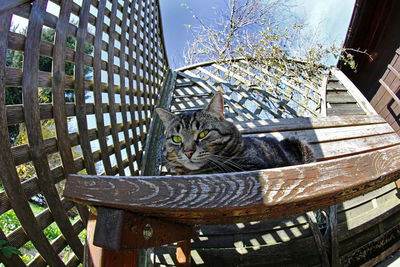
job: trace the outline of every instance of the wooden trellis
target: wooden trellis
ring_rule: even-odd
[[[0,230],[0,240],[8,240],[8,245],[18,249],[30,241],[37,253],[28,266],[75,266],[82,262],[84,247],[77,235],[86,228],[88,212],[86,207],[78,205],[80,219],[71,223],[67,214],[75,205],[61,196],[60,185],[68,173],[78,173],[120,175],[134,175],[139,173],[145,138],[149,128],[152,110],[155,104],[163,76],[168,66],[164,46],[158,1],[84,0],[80,1],[42,0],[26,1],[1,1],[0,6],[0,146],[0,177],[5,190],[0,192],[0,214],[13,210],[17,216],[19,225],[11,234]],[[38,194],[43,195],[49,208],[35,216],[28,204],[29,199]],[[26,129],[27,142],[17,146],[11,145],[8,130],[9,125],[21,130]],[[42,231],[55,221],[62,233],[51,243]],[[23,56],[22,68],[11,67],[6,61],[8,54],[22,52]],[[22,90],[20,104],[6,103],[6,90]],[[25,266],[21,258],[15,255],[8,259],[0,252],[0,261],[9,266]],[[29,163],[34,169],[34,176],[22,181],[17,170]],[[39,103],[38,90],[49,87],[52,95],[52,103]],[[51,58],[52,68],[49,72],[38,69],[40,57]],[[46,29],[55,31],[54,43],[44,40],[40,34]],[[28,21],[26,32],[11,31],[24,18]],[[48,138],[43,137],[45,128],[41,127],[46,122],[51,122],[53,134]],[[65,74],[66,62],[73,65],[73,76]],[[66,102],[67,92],[73,92],[75,102]],[[72,250],[64,260],[59,255],[63,251]],[[67,47],[67,38],[74,40],[74,48]],[[52,159],[53,155],[59,160],[55,167]],[[91,47],[92,53],[85,52],[85,46]],[[95,125],[91,125],[89,120],[95,120]]]
[[[320,115],[321,97],[320,93],[323,74],[327,71],[322,67],[316,69],[311,75],[307,69],[307,65],[300,62],[291,62],[283,67],[272,61],[261,63],[244,59],[222,62],[207,62],[183,68],[178,70],[176,87],[180,87],[175,92],[173,106],[173,110],[185,111],[197,108],[187,106],[187,97],[196,97],[201,101],[207,101],[204,95],[215,93],[215,88],[223,91],[228,100],[230,116],[236,120],[281,118],[290,117],[315,117]]]

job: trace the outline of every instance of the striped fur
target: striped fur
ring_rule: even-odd
[[[218,173],[225,172],[245,171],[286,166],[308,163],[314,161],[313,153],[310,147],[306,143],[294,138],[290,138],[279,141],[273,138],[261,137],[242,137],[240,133],[234,124],[224,119],[223,108],[223,97],[221,93],[217,93],[212,99],[209,104],[205,109],[191,113],[187,113],[176,115],[162,109],[157,109],[157,112],[162,120],[166,128],[166,140],[163,147],[163,154],[169,166],[180,174]]]

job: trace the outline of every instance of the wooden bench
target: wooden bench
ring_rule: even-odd
[[[380,188],[400,178],[400,138],[386,122],[377,115],[353,115],[312,118],[281,119],[273,121],[261,121],[243,122],[238,126],[244,135],[270,135],[279,138],[294,136],[309,142],[315,151],[317,162],[304,165],[248,172],[189,176],[146,176],[122,177],[70,175],[64,192],[64,196],[77,202],[95,206],[114,208],[127,211],[118,215],[125,224],[117,231],[116,246],[125,249],[142,249],[195,238],[195,225],[224,224],[240,223],[291,216],[335,205]],[[190,250],[190,242],[179,244],[187,263]],[[337,234],[332,232],[333,240],[336,244],[330,249],[337,250]],[[146,237],[145,232],[152,235]]]

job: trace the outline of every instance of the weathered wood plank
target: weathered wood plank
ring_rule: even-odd
[[[343,140],[332,143],[311,144],[312,148],[314,149],[315,157],[319,159],[327,160],[339,157],[345,157],[379,149],[387,147],[391,147],[400,144],[398,136],[396,133],[388,134],[383,135],[364,137],[366,138]]]
[[[328,224],[329,222],[330,240],[330,245],[331,265],[332,267],[336,267],[340,266],[339,249],[338,237],[337,228],[337,205],[331,205],[329,209],[329,219]]]
[[[107,148],[106,137],[104,128],[104,122],[102,106],[102,93],[100,89],[101,83],[101,69],[100,65],[101,59],[101,45],[103,32],[102,27],[104,20],[104,12],[106,8],[106,0],[101,0],[99,4],[98,11],[98,15],[96,21],[96,28],[94,44],[94,64],[93,68],[94,86],[95,112],[98,138],[100,146],[102,152],[101,155],[104,168],[107,174],[112,174],[112,167]]]
[[[295,137],[310,143],[334,142],[336,141],[353,139],[358,138],[363,138],[373,136],[377,136],[386,134],[390,134],[394,133],[393,129],[387,124],[378,124],[374,125],[366,125],[354,126],[331,128],[323,128],[312,130],[290,130],[279,132],[262,133],[252,134],[245,134],[245,136],[264,136],[273,137],[279,140],[290,137]]]
[[[331,92],[327,92],[327,102],[330,103],[356,103],[356,100],[350,95],[346,92],[338,91],[329,91]]]
[[[128,75],[129,90],[130,114],[131,119],[133,122],[131,125],[131,130],[133,134],[133,142],[135,154],[135,160],[139,167],[141,164],[141,156],[139,152],[139,146],[140,134],[138,134],[136,129],[138,125],[136,121],[135,112],[139,110],[140,102],[136,102],[138,106],[134,108],[131,104],[135,103],[134,96],[137,90],[135,90],[134,85],[134,79],[138,80],[139,75],[135,76],[133,75],[134,71],[134,68],[136,68],[136,72],[138,72],[136,66],[136,60],[133,60],[133,55],[136,51],[135,47],[134,47],[133,43],[136,37],[134,30],[132,26],[135,18],[135,3],[133,0],[130,7],[131,11],[130,16],[130,21],[131,27],[129,27],[129,40],[128,44],[129,51],[128,64],[129,68]]]
[[[11,152],[7,127],[5,86],[4,79],[0,79],[0,145],[2,148],[0,151],[0,166],[1,180],[7,194],[11,194],[10,198],[15,201],[13,204],[18,206],[18,210],[15,214],[20,214],[26,211],[27,213],[24,217],[24,223],[33,218],[32,212],[29,213],[30,210],[24,197],[22,189],[17,172],[16,172],[15,168],[9,166],[14,166],[13,158]],[[12,15],[11,12],[5,11],[0,11],[0,36],[3,36],[0,40],[0,77],[4,77],[5,72],[7,49],[7,37],[8,31],[11,25],[11,19]],[[0,252],[0,262],[1,262],[9,266],[26,266],[18,255],[12,255],[12,257],[8,259]],[[0,240],[6,240],[8,241],[2,229],[0,229]],[[35,224],[34,228],[38,229],[37,224]],[[22,196],[17,193],[22,194]]]
[[[329,206],[371,191],[397,179],[400,174],[397,163],[400,158],[400,146],[390,148],[336,160],[297,166],[251,172],[208,175],[198,176],[152,177],[122,177],[118,178],[89,176],[91,177],[70,176],[64,195],[72,199],[95,205],[103,205],[131,210],[137,212],[184,222],[200,222],[204,223],[246,221],[264,218],[281,217]]]
[[[355,264],[353,266],[369,266],[360,264],[367,262],[370,257],[376,255],[376,252],[384,252],[387,248],[387,247],[396,242],[399,238],[400,227],[397,223],[390,228],[388,229],[379,229],[378,225],[370,229],[362,235],[356,236],[346,244],[342,243],[341,252],[341,260],[342,264],[347,265]]]
[[[148,29],[148,25],[149,24],[145,23],[141,30],[143,33],[143,62],[142,66],[143,70],[143,77],[150,77],[149,60],[150,60],[149,55],[149,35],[150,31]],[[145,82],[143,84],[143,104],[144,108],[145,120],[146,132],[148,132],[150,123],[150,121],[148,118],[149,115],[152,110],[150,108],[150,101],[147,100],[150,99],[151,91],[151,86],[149,83]],[[149,11],[149,7],[145,4],[144,6],[144,10],[143,21],[146,22],[148,18],[149,14],[148,9]]]
[[[54,54],[53,55],[53,75],[52,79],[53,95],[53,112],[57,138],[58,152],[59,150],[64,169],[63,167],[65,178],[68,174],[76,172],[74,167],[71,147],[68,136],[68,127],[66,114],[65,97],[65,89],[64,85],[65,81],[65,60],[64,53],[67,41],[66,30],[69,21],[71,6],[71,2],[62,2],[59,18],[56,26]],[[68,232],[72,232],[70,225],[65,220],[65,216],[58,217],[64,221],[59,222],[66,225],[64,229],[68,231],[64,235],[77,257],[83,260],[83,247],[78,237],[73,234],[69,235]],[[87,222],[88,212],[87,208],[78,204],[77,207],[80,216],[85,223]]]
[[[306,213],[308,222],[309,222],[313,235],[318,252],[320,257],[322,267],[323,266],[328,266],[331,264],[330,263],[326,249],[326,247],[325,242],[318,226],[316,217],[313,211],[310,211]]]
[[[143,158],[142,165],[142,175],[146,176],[151,175],[159,175],[158,165],[160,167],[162,160],[161,150],[162,144],[161,146],[162,139],[161,139],[163,127],[161,120],[158,115],[153,119],[151,126],[148,137],[147,137],[145,150],[146,152]],[[157,103],[157,107],[167,109],[171,102],[172,90],[176,76],[170,70],[164,78],[164,83],[161,90],[161,95]]]
[[[385,221],[392,215],[400,213],[400,208],[399,204],[400,200],[397,199],[397,201],[392,201],[384,202],[381,206],[370,209],[366,212],[359,212],[359,215],[353,218],[346,218],[346,220],[338,224],[338,241],[342,243],[343,241],[347,240],[351,241],[353,237],[359,235],[363,232],[366,232],[374,226]],[[386,212],[391,209],[390,213]]]
[[[114,154],[117,162],[118,170],[119,175],[124,176],[125,172],[123,166],[121,151],[120,143],[118,135],[116,128],[117,123],[116,121],[115,100],[115,91],[113,67],[114,65],[114,56],[115,38],[116,32],[115,28],[116,24],[116,19],[118,0],[113,0],[111,10],[110,25],[108,47],[108,70],[107,68],[108,76],[107,74],[108,82],[108,100],[110,104],[110,111],[109,113],[111,126],[111,130],[114,148]]]
[[[145,119],[143,116],[143,99],[142,101],[143,94],[142,90],[144,90],[144,84],[141,83],[139,77],[145,75],[140,75],[141,71],[144,74],[143,65],[144,67],[144,59],[142,64],[139,59],[141,58],[139,46],[140,41],[139,39],[140,35],[139,33],[144,31],[142,27],[141,22],[143,18],[141,10],[143,9],[143,2],[139,0],[138,5],[138,10],[139,10],[136,14],[137,18],[136,19],[136,27],[137,31],[136,36],[136,44],[135,48],[136,60],[136,73],[138,74],[136,78],[136,99],[138,106],[137,112],[137,116],[139,121],[139,128],[140,136],[144,138],[144,125]],[[141,142],[145,141],[142,138]],[[140,161],[137,163],[141,163]],[[132,9],[135,10],[136,8]],[[132,24],[133,26],[133,21]]]
[[[87,33],[88,21],[88,16],[90,9],[90,0],[83,0],[82,6],[79,17],[79,26],[77,32],[76,54],[75,61],[75,94],[76,112],[76,116],[79,132],[79,137],[86,170],[88,174],[96,174],[95,164],[93,158],[89,139],[87,119],[86,118],[86,113],[87,111],[85,102],[84,69],[84,64],[83,60],[85,53],[85,41]]]
[[[335,67],[331,69],[332,72],[339,80],[348,90],[348,91],[354,98],[357,102],[368,115],[376,115],[377,113],[370,103],[369,102],[365,97],[351,81],[342,71]]]
[[[327,100],[326,98],[327,90],[329,75],[329,73],[328,73],[324,75],[322,83],[320,89],[320,103],[319,103],[321,111],[321,115],[322,117],[326,117],[327,115]]]
[[[301,130],[310,129],[329,128],[340,127],[353,126],[373,124],[381,124],[387,122],[379,116],[373,116],[357,115],[355,116],[334,116],[330,117],[308,118],[291,118],[285,119],[263,120],[258,120],[246,122],[242,122],[236,123],[239,130],[243,133],[257,133],[276,132],[280,132],[290,130]]]
[[[120,86],[121,110],[123,125],[124,136],[126,144],[126,151],[129,163],[129,169],[131,174],[135,173],[134,172],[134,163],[133,154],[131,148],[131,144],[132,146],[131,140],[129,136],[129,126],[127,118],[127,112],[129,112],[129,107],[126,102],[127,90],[125,83],[126,71],[125,65],[126,60],[125,56],[120,58],[120,65],[123,66],[120,71]],[[121,51],[125,51],[127,45],[127,41],[126,36],[128,28],[127,26],[129,1],[124,1],[121,29]],[[130,103],[131,106],[134,103]],[[129,65],[128,68],[129,71]]]
[[[40,176],[39,183],[41,188],[46,196],[48,203],[54,208],[58,207],[57,203],[53,204],[51,201],[57,202],[54,197],[58,198],[58,194],[53,185],[47,185],[44,179],[51,177],[46,168],[48,164],[46,155],[41,153],[42,149],[42,135],[40,126],[38,104],[38,90],[36,86],[38,77],[38,71],[37,73],[39,47],[44,15],[47,1],[42,0],[34,2],[32,7],[27,35],[27,42],[24,52],[24,71],[22,83],[23,85],[23,100],[25,107],[25,118],[27,130],[32,156],[34,160],[37,175]],[[23,193],[16,170],[9,166],[15,166],[10,155],[0,161],[6,165],[5,170],[1,170],[1,173],[9,173],[7,181],[3,181],[3,185],[11,191],[7,192],[13,206],[14,210],[36,248],[46,261],[50,265],[60,266],[64,265],[52,247],[36,222],[33,214]],[[8,143],[8,138],[1,138],[1,141]],[[4,147],[9,147],[9,144],[3,144]],[[4,107],[5,102],[0,105]],[[8,129],[2,126],[1,129]]]

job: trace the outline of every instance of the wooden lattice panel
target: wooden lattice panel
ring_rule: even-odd
[[[373,98],[372,97],[371,103],[377,111],[396,131],[400,136],[400,100],[399,96],[400,84],[400,48],[398,48],[390,64],[388,64],[387,69],[380,80],[379,79],[380,86],[377,92]]]
[[[31,260],[14,255],[8,259],[0,252],[0,261],[7,266],[24,266],[30,260],[29,266],[77,266],[83,259],[83,245],[78,236],[85,228],[88,213],[85,207],[78,206],[78,216],[72,221],[69,215],[74,213],[74,204],[60,196],[67,173],[78,173],[120,175],[136,175],[140,173],[141,159],[146,137],[150,126],[151,114],[157,99],[163,75],[168,67],[164,49],[158,1],[84,0],[67,1],[55,0],[19,1],[1,1],[0,6],[0,174],[1,181],[0,198],[0,215],[15,212],[15,228],[10,232],[3,224],[0,233],[0,240],[7,240],[9,245],[26,252],[26,246],[29,242],[29,253],[35,254]],[[47,206],[39,215],[30,208],[28,200],[35,196],[43,196]],[[45,229],[51,226],[60,228],[59,235],[50,241]],[[15,26],[25,20],[27,25]]]
[[[195,110],[205,105],[217,90],[222,90],[226,99],[228,116],[235,120],[242,121],[258,119],[287,118],[292,117],[316,117],[321,115],[321,88],[324,71],[323,67],[313,72],[307,71],[307,66],[300,62],[291,62],[283,67],[272,62],[265,64],[261,64],[241,59],[222,63],[212,62],[204,63],[180,69],[178,73],[172,106],[172,111],[186,111]]]

